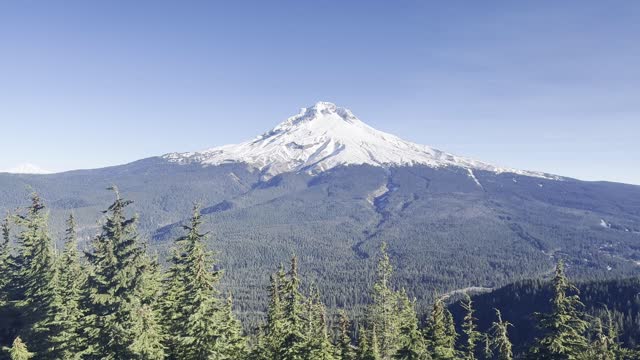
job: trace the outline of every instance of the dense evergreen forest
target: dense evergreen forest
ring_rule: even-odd
[[[199,208],[195,207],[190,221],[175,240],[167,266],[161,268],[159,260],[150,255],[136,231],[136,217],[128,215],[127,206],[131,204],[114,189],[115,201],[105,210],[100,233],[94,238],[88,251],[80,252],[73,215],[68,218],[63,249],[57,249],[49,231],[47,210],[38,195],[34,194],[27,209],[7,217],[2,224],[0,248],[0,338],[2,345],[1,359],[185,359],[308,360],[473,359],[639,359],[628,332],[626,344],[620,341],[619,330],[626,320],[620,318],[626,304],[616,303],[615,309],[582,305],[579,288],[570,283],[560,261],[550,284],[523,286],[512,292],[544,304],[540,309],[519,301],[518,313],[532,312],[530,321],[509,322],[502,312],[513,313],[512,304],[500,297],[472,299],[468,297],[449,308],[442,297],[436,297],[425,319],[417,314],[415,300],[410,298],[405,290],[394,286],[392,260],[384,244],[378,253],[376,279],[370,290],[370,302],[362,315],[350,321],[347,308],[336,317],[329,315],[321,299],[322,283],[304,285],[299,275],[297,258],[293,256],[288,266],[274,264],[263,323],[248,334],[235,314],[232,294],[220,291],[219,280],[225,274],[216,264],[216,254],[206,247]],[[613,287],[583,292],[591,294],[610,293],[609,298],[620,296]],[[517,326],[518,340],[535,333],[532,339],[512,344]],[[629,313],[638,304],[627,303]],[[604,295],[594,302],[608,300]]]

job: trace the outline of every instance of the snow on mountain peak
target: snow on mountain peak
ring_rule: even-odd
[[[374,129],[360,120],[349,110],[328,102],[318,102],[313,107],[302,108],[300,112],[253,140],[238,144],[221,146],[198,152],[173,153],[163,156],[169,161],[183,164],[190,163],[199,163],[203,165],[218,165],[226,163],[245,163],[262,171],[266,178],[285,172],[299,172],[318,173],[338,166],[367,164],[382,167],[424,165],[434,167],[455,166],[470,170],[474,169],[490,171],[498,173],[507,172],[539,177],[553,178],[545,174],[502,168],[481,162],[452,155],[430,147],[409,142],[387,133]]]

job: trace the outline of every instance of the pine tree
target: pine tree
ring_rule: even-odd
[[[616,327],[613,321],[610,311],[606,308],[605,312],[607,325],[606,326],[606,330],[601,317],[595,317],[593,326],[594,334],[594,340],[591,345],[590,353],[588,357],[595,360],[613,360],[626,358],[623,349],[618,342],[618,337]]]
[[[269,292],[270,300],[267,315],[267,323],[263,330],[264,334],[261,342],[257,347],[255,352],[267,359],[275,359],[278,351],[281,347],[284,340],[286,326],[284,316],[284,306],[283,302],[284,294],[284,288],[287,281],[284,268],[281,264],[277,274],[271,274]]]
[[[309,359],[326,360],[334,360],[336,351],[328,336],[326,316],[326,310],[320,299],[318,288],[312,287],[312,291],[307,301],[307,307],[306,316],[307,322],[306,347],[304,356]]]
[[[454,346],[456,337],[452,338],[450,322],[452,318],[451,314],[446,308],[442,299],[436,296],[427,326],[425,330],[426,332],[426,339],[428,348],[434,360],[449,360],[455,358],[455,351]]]
[[[503,320],[500,310],[495,309],[496,313],[497,321],[493,322],[490,332],[493,338],[492,341],[492,345],[494,350],[497,355],[497,360],[513,360],[512,346],[511,342],[508,336],[508,327],[512,325],[508,322]]]
[[[284,297],[283,316],[284,328],[285,332],[282,341],[281,346],[276,350],[275,359],[284,360],[301,360],[305,359],[305,351],[306,340],[303,329],[303,298],[299,290],[300,282],[298,275],[297,264],[297,258],[294,256],[291,261],[291,266],[283,292]]]
[[[28,360],[36,356],[28,350],[26,345],[18,336],[14,341],[11,348],[5,349],[9,354],[10,360]]]
[[[0,339],[8,343],[10,340],[15,339],[21,326],[20,318],[20,314],[14,303],[12,296],[12,285],[17,278],[16,273],[16,267],[11,254],[10,237],[10,228],[9,215],[2,221],[1,228],[2,237],[0,240],[0,329]],[[0,352],[0,359],[4,358]]]
[[[246,340],[242,333],[243,332],[241,323],[238,320],[233,313],[233,299],[230,293],[226,300],[224,307],[220,313],[218,322],[219,324],[221,337],[218,343],[217,351],[219,355],[216,359],[225,360],[244,359],[247,355],[247,347]]]
[[[132,202],[121,198],[117,189],[111,188],[115,194],[115,201],[105,212],[107,216],[101,232],[93,241],[93,252],[86,255],[90,265],[90,272],[88,277],[85,304],[87,315],[84,320],[83,331],[87,339],[87,346],[83,354],[83,359],[143,359],[148,360],[164,358],[162,346],[159,342],[160,337],[153,333],[158,329],[153,325],[157,322],[153,300],[149,298],[148,293],[156,269],[145,255],[145,249],[139,242],[135,228],[136,218],[126,218],[125,209]],[[146,326],[152,326],[151,333],[147,332]]]
[[[584,305],[580,301],[577,288],[570,284],[564,273],[564,265],[561,260],[557,265],[553,282],[553,297],[551,301],[551,312],[547,314],[537,314],[544,336],[538,340],[530,352],[530,357],[537,359],[584,359],[587,355],[589,345],[585,334],[588,327],[588,322],[584,320],[584,316],[581,311]]]
[[[382,360],[380,353],[377,339],[378,339],[376,332],[376,326],[377,325],[373,324],[369,336],[363,329],[360,333],[359,347],[359,351],[358,360]]]
[[[350,322],[345,311],[341,311],[339,321],[339,335],[338,342],[339,358],[342,360],[356,360],[356,353],[352,345],[351,338],[349,332]]]
[[[462,325],[463,332],[465,336],[465,342],[463,345],[463,354],[462,356],[464,360],[475,360],[476,358],[475,354],[481,335],[477,330],[476,319],[474,316],[473,302],[469,296],[465,293],[465,298],[461,304],[465,314]]]
[[[0,244],[0,308],[4,308],[8,303],[9,299],[8,286],[12,277],[10,261],[11,257],[10,248],[10,230],[9,217],[6,217],[0,226],[1,235]]]
[[[398,295],[391,287],[390,280],[393,270],[387,250],[387,246],[384,242],[381,246],[377,267],[377,279],[373,287],[372,300],[372,304],[369,310],[369,322],[376,326],[377,338],[381,358],[385,360],[390,359],[397,351],[399,344],[399,326],[397,315],[399,312],[398,299]]]
[[[132,319],[131,332],[138,335],[129,347],[130,351],[140,359],[164,359],[165,355],[165,349],[163,344],[165,336],[164,329],[161,324],[161,311],[159,302],[157,300],[160,295],[161,281],[161,276],[158,261],[149,257],[145,251],[140,261],[145,271],[142,274],[140,281],[140,294],[135,300],[134,307],[134,318]]]
[[[221,306],[218,296],[217,286],[222,272],[214,270],[214,254],[206,249],[204,241],[207,235],[200,232],[201,219],[199,210],[196,206],[189,225],[183,227],[188,233],[175,241],[174,254],[166,283],[170,286],[166,291],[173,303],[165,304],[164,309],[164,316],[169,328],[167,345],[172,359],[188,359],[198,360],[223,358],[221,352],[223,337],[219,322],[220,318]]]
[[[494,354],[493,355],[492,343],[491,339],[489,335],[490,334],[485,333],[482,337],[483,345],[483,354],[485,359],[492,359]]]
[[[16,307],[21,313],[25,327],[23,331],[24,337],[41,360],[51,358],[49,351],[52,345],[49,340],[53,334],[54,316],[57,311],[55,299],[55,281],[56,275],[54,263],[53,243],[50,238],[47,228],[47,214],[44,206],[39,196],[34,193],[31,197],[31,204],[25,214],[17,215],[16,222],[22,229],[17,239],[18,245],[18,255],[14,258],[16,270],[14,280],[11,286],[12,293],[10,296],[15,302]]]
[[[404,289],[399,295],[401,303],[399,318],[399,347],[397,351],[393,356],[394,359],[409,360],[425,360],[430,359],[423,337],[419,329],[417,315],[415,309],[415,303],[410,301]]]
[[[80,262],[80,254],[78,248],[74,216],[70,215],[67,221],[67,228],[65,234],[65,243],[63,253],[56,260],[56,295],[55,299],[57,311],[54,315],[55,332],[50,339],[52,346],[51,353],[53,358],[64,360],[79,359],[83,343],[80,330],[83,315],[80,304],[82,296],[82,292],[86,278],[84,270]]]

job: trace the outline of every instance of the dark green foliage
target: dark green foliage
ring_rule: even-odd
[[[462,323],[462,331],[464,335],[464,343],[462,346],[462,358],[465,360],[475,360],[478,343],[481,339],[481,333],[477,331],[477,326],[476,322],[477,320],[474,316],[473,302],[469,296],[465,293],[465,297],[461,304],[464,311],[464,317]]]
[[[306,262],[301,274],[310,283],[322,284],[323,301],[329,310],[346,308],[353,320],[370,301],[370,286],[374,278],[375,254],[381,242],[386,241],[396,264],[394,287],[407,289],[417,300],[418,313],[428,312],[435,288],[442,293],[471,286],[494,288],[522,279],[542,277],[554,265],[547,255],[560,248],[575,279],[608,279],[638,275],[638,267],[633,263],[640,258],[637,242],[640,220],[640,187],[613,183],[585,182],[569,179],[557,181],[504,173],[473,172],[484,188],[477,186],[464,169],[417,166],[386,169],[367,166],[335,168],[312,177],[305,174],[283,174],[268,181],[260,180],[260,173],[238,163],[207,167],[171,164],[160,158],[151,158],[122,166],[41,176],[0,174],[0,213],[23,205],[25,185],[31,185],[47,199],[51,214],[53,235],[63,230],[65,216],[73,209],[78,220],[81,239],[93,236],[100,209],[112,201],[103,188],[115,182],[134,201],[135,211],[141,214],[138,228],[142,236],[151,240],[151,251],[158,251],[160,261],[169,260],[172,240],[180,234],[181,223],[189,218],[193,200],[198,199],[203,203],[204,232],[215,224],[216,235],[226,240],[214,247],[220,250],[218,267],[230,270],[221,281],[221,288],[233,291],[239,316],[247,329],[252,329],[262,321],[262,312],[268,305],[263,289],[268,285],[268,274],[294,251]],[[385,186],[393,190],[374,201],[370,196]],[[609,229],[599,226],[600,218],[612,225]]]
[[[87,282],[86,315],[82,330],[87,338],[87,347],[82,355],[86,359],[163,359],[164,351],[160,342],[157,315],[154,309],[154,300],[149,293],[150,288],[159,288],[154,279],[158,277],[152,274],[157,269],[145,254],[145,248],[140,244],[135,227],[136,218],[128,218],[125,213],[125,209],[131,202],[121,198],[119,192],[114,189],[116,199],[106,212],[107,216],[101,232],[93,242],[93,252],[87,255],[91,269]]]
[[[227,298],[224,306],[220,312],[218,319],[218,325],[221,336],[218,342],[218,353],[216,358],[222,360],[243,359],[247,356],[248,352],[246,339],[243,334],[242,324],[240,322],[235,316],[233,312],[233,299],[230,294]]]
[[[452,323],[451,325],[452,316],[445,306],[442,298],[437,297],[433,305],[427,325],[425,330],[425,334],[428,348],[434,360],[447,360],[454,359],[456,354],[454,346],[455,344],[455,333],[452,333]]]
[[[11,276],[10,257],[10,231],[9,218],[7,217],[2,222],[0,230],[1,230],[0,247],[0,309],[7,305],[9,299],[8,288],[12,275]]]
[[[382,360],[380,353],[378,342],[378,338],[375,324],[373,324],[369,333],[363,329],[360,332],[359,347],[358,356],[358,360]]]
[[[15,219],[21,230],[17,239],[17,253],[14,259],[15,268],[11,286],[10,300],[20,313],[23,327],[20,331],[33,352],[43,359],[50,358],[51,340],[54,329],[54,316],[58,310],[55,298],[56,294],[55,289],[56,273],[54,263],[53,243],[50,238],[47,228],[47,213],[39,195],[34,193],[31,197],[31,204],[24,214],[17,215]]]
[[[297,258],[294,256],[291,261],[291,267],[283,291],[284,299],[283,314],[283,320],[285,324],[283,338],[280,346],[275,353],[276,359],[285,360],[299,360],[304,359],[306,340],[303,328],[304,323],[303,314],[303,297],[300,292],[300,282],[297,265]]]
[[[551,312],[547,314],[538,314],[539,325],[544,335],[536,343],[529,353],[537,359],[585,359],[589,344],[586,335],[589,323],[584,319],[582,311],[584,307],[578,295],[578,289],[570,283],[564,273],[564,264],[560,261],[557,265],[554,278],[552,282],[553,290],[553,296],[551,300]]]
[[[356,360],[356,353],[354,348],[352,344],[352,339],[350,335],[350,322],[348,317],[345,311],[341,311],[339,319],[339,334],[337,348],[338,346],[338,354],[340,360]]]
[[[330,340],[327,331],[326,310],[320,299],[320,295],[318,289],[313,287],[310,295],[307,300],[307,307],[305,316],[306,320],[306,343],[304,353],[305,358],[323,360],[332,360],[336,359],[336,350]]]
[[[86,282],[86,273],[80,261],[74,216],[70,214],[65,235],[65,243],[63,252],[56,260],[55,300],[57,309],[54,315],[53,323],[55,330],[50,339],[52,346],[51,352],[54,358],[64,360],[79,359],[81,351],[84,345],[81,330],[83,313],[81,307],[82,292]]]
[[[400,313],[398,314],[399,334],[398,338],[399,344],[397,351],[393,355],[393,359],[406,360],[427,360],[431,359],[429,354],[422,334],[419,328],[418,319],[415,310],[415,302],[410,300],[404,290],[399,294],[400,302]]]
[[[26,344],[18,337],[17,337],[12,344],[11,348],[5,348],[5,351],[9,353],[10,360],[28,360],[34,357],[36,355],[28,351]]]
[[[167,331],[166,344],[170,358],[199,360],[214,359],[235,359],[244,356],[246,349],[240,325],[233,315],[231,297],[224,303],[218,298],[219,294],[217,287],[222,273],[214,269],[214,253],[207,250],[204,240],[208,234],[200,233],[201,219],[199,210],[196,206],[189,225],[183,227],[188,233],[177,239],[174,246],[174,252],[165,282],[165,296],[162,307]]]
[[[399,343],[400,327],[398,314],[400,313],[399,300],[399,294],[391,287],[391,277],[393,273],[393,268],[387,250],[387,244],[383,243],[380,249],[377,268],[377,279],[373,286],[372,299],[372,303],[367,311],[368,322],[371,328],[375,327],[376,331],[376,338],[381,358],[385,360],[389,359],[398,349]]]
[[[370,308],[357,322],[358,348],[353,348],[346,313],[341,316],[335,346],[328,331],[332,318],[322,301],[318,286],[305,287],[302,283],[295,256],[288,273],[281,267],[271,278],[267,320],[249,346],[240,323],[234,315],[232,298],[220,299],[218,289],[221,273],[214,261],[214,253],[207,250],[199,210],[195,210],[185,235],[176,240],[169,268],[162,282],[159,262],[148,255],[146,247],[139,242],[134,226],[137,218],[126,217],[125,209],[129,202],[121,199],[116,191],[116,201],[109,207],[101,233],[94,241],[86,266],[79,259],[73,221],[68,222],[64,250],[57,256],[53,253],[44,210],[36,196],[26,214],[16,218],[21,231],[12,245],[8,222],[3,227],[3,241],[0,245],[0,259],[6,258],[8,281],[6,301],[0,306],[1,314],[9,314],[6,334],[33,335],[35,329],[45,329],[47,336],[34,339],[34,348],[43,347],[34,357],[40,359],[90,359],[301,360],[475,359],[482,336],[475,320],[486,316],[485,302],[466,299],[460,308],[465,314],[455,316],[445,306],[444,297],[436,297],[422,337],[416,310],[416,301],[410,299],[406,291],[396,291],[390,259],[385,245],[381,248],[375,282],[372,287]],[[600,303],[589,325],[575,286],[570,284],[559,263],[551,286],[545,295],[553,299],[539,316],[541,331],[531,354],[532,358],[565,359],[631,359],[638,355],[618,340],[618,324],[634,318],[640,285],[640,280],[582,285],[587,303]],[[513,356],[510,321],[520,299],[515,295],[499,307],[508,309],[507,317],[498,311],[485,341],[486,359],[512,360]],[[30,356],[26,347],[19,340],[14,347],[21,358]],[[50,298],[52,302],[40,301],[45,307],[33,309],[36,300]],[[455,319],[461,322],[462,338],[456,333]],[[50,264],[48,277],[42,274],[43,264]],[[472,304],[480,304],[480,311],[474,312]],[[602,304],[612,304],[612,312],[605,308]],[[550,344],[562,344],[556,352]],[[622,317],[620,310],[629,311]]]
[[[493,353],[497,355],[497,360],[512,360],[513,356],[512,345],[508,335],[508,329],[512,324],[502,319],[502,315],[499,309],[495,309],[496,317],[497,318],[492,325],[490,332],[492,337],[491,341],[492,343]]]

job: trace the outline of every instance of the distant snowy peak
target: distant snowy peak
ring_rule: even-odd
[[[548,174],[497,167],[486,163],[452,155],[430,147],[409,142],[387,133],[374,129],[360,120],[349,110],[327,102],[318,102],[314,106],[301,109],[300,113],[288,119],[271,130],[253,140],[238,144],[221,146],[198,152],[173,153],[163,156],[169,161],[183,164],[190,163],[199,163],[203,165],[218,165],[228,163],[245,163],[260,170],[268,177],[287,172],[299,172],[318,173],[338,166],[366,164],[383,167],[422,165],[437,167],[453,166],[468,169],[472,177],[474,169],[501,173],[505,172],[545,178],[557,178]]]
[[[12,168],[0,172],[2,172],[18,174],[50,174],[53,172],[43,169],[36,165],[28,163],[24,163]]]

